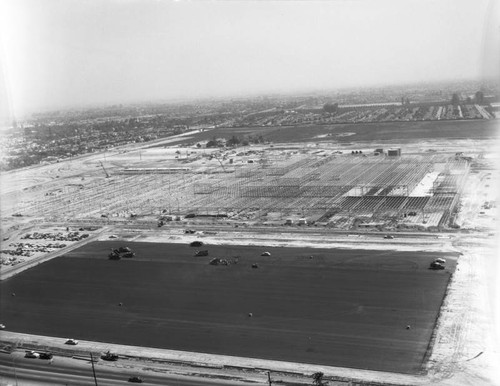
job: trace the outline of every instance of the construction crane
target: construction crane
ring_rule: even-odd
[[[106,178],[109,178],[110,176],[106,170],[102,162],[103,161],[99,161],[102,168],[106,176]]]

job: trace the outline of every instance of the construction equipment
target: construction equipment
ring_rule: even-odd
[[[117,354],[113,353],[112,353],[108,350],[105,354],[104,352],[101,356],[101,359],[108,361],[117,361],[118,359],[119,358]]]
[[[430,267],[428,268],[435,270],[442,270],[446,268],[440,263],[436,261],[433,261],[430,265]]]
[[[111,252],[108,256],[109,259],[112,260],[120,260],[121,258],[119,254],[114,252],[115,251]]]
[[[229,265],[228,261],[224,259],[217,258],[213,258],[209,263],[211,265]]]

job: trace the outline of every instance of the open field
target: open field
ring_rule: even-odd
[[[106,258],[110,248],[120,245],[116,242],[95,242],[22,273],[1,283],[2,322],[9,326],[9,330],[44,335],[193,351],[408,373],[420,372],[448,281],[455,267],[456,254],[451,254],[296,248],[264,248],[272,253],[272,257],[260,257],[263,247],[226,246],[209,246],[210,257],[193,257],[194,248],[179,244],[129,243],[138,256],[114,262]],[[438,255],[447,256],[447,269],[443,271],[428,270],[428,263]],[[235,256],[239,256],[237,264],[214,266],[207,264],[211,257],[221,257],[233,261]],[[259,264],[258,270],[250,268],[253,263]]]
[[[219,128],[198,133],[191,138],[187,137],[179,144],[183,144],[195,141],[206,141],[216,137],[230,138],[232,135],[241,136],[249,135],[256,136],[262,135],[265,140],[275,142],[331,141],[333,140],[340,143],[363,142],[384,143],[390,142],[409,143],[416,141],[440,139],[446,138],[456,140],[466,138],[488,139],[487,138],[498,138],[497,122],[492,120],[455,121],[433,121],[399,122],[356,123],[348,124],[320,125],[316,124],[293,126],[277,126],[230,128]]]

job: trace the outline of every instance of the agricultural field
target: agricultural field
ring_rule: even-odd
[[[353,142],[394,143],[409,143],[419,141],[441,139],[445,138],[454,140],[472,138],[481,139],[498,138],[497,122],[493,120],[455,121],[426,121],[392,122],[351,123],[325,124],[311,123],[307,125],[289,126],[277,126],[229,128],[218,128],[201,132],[192,137],[186,137],[180,144],[194,143],[192,141],[207,141],[215,137],[230,138],[233,134],[240,137],[249,136],[262,136],[264,140],[277,143],[287,143],[291,142],[300,143],[305,141],[349,143]]]
[[[457,253],[444,253],[306,248],[275,248],[252,246],[202,246],[210,252],[207,257],[194,257],[195,248],[183,244],[127,243],[136,255],[116,261],[108,259],[109,251],[124,244],[116,241],[92,243],[1,282],[2,322],[9,326],[10,331],[132,345],[280,360],[416,374],[421,372],[448,282],[455,269]],[[429,270],[429,264],[437,256],[446,258],[446,270]],[[216,257],[227,260],[228,265],[210,265],[209,261]],[[263,251],[269,251],[272,256],[260,256]]]
[[[311,124],[373,123],[441,121],[446,120],[464,120],[491,119],[495,116],[490,105],[464,104],[455,105],[443,103],[417,104],[403,106],[398,103],[389,103],[379,105],[375,104],[347,105],[339,106],[333,111],[329,112],[324,110],[323,106],[303,106],[290,110],[273,109],[254,114],[249,114],[243,117],[234,119],[226,124],[241,126],[251,125],[256,126],[285,126]]]

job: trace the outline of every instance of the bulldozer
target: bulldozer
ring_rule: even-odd
[[[115,252],[116,251],[112,251],[112,252],[108,254],[109,259],[112,260],[120,260],[120,254]]]

